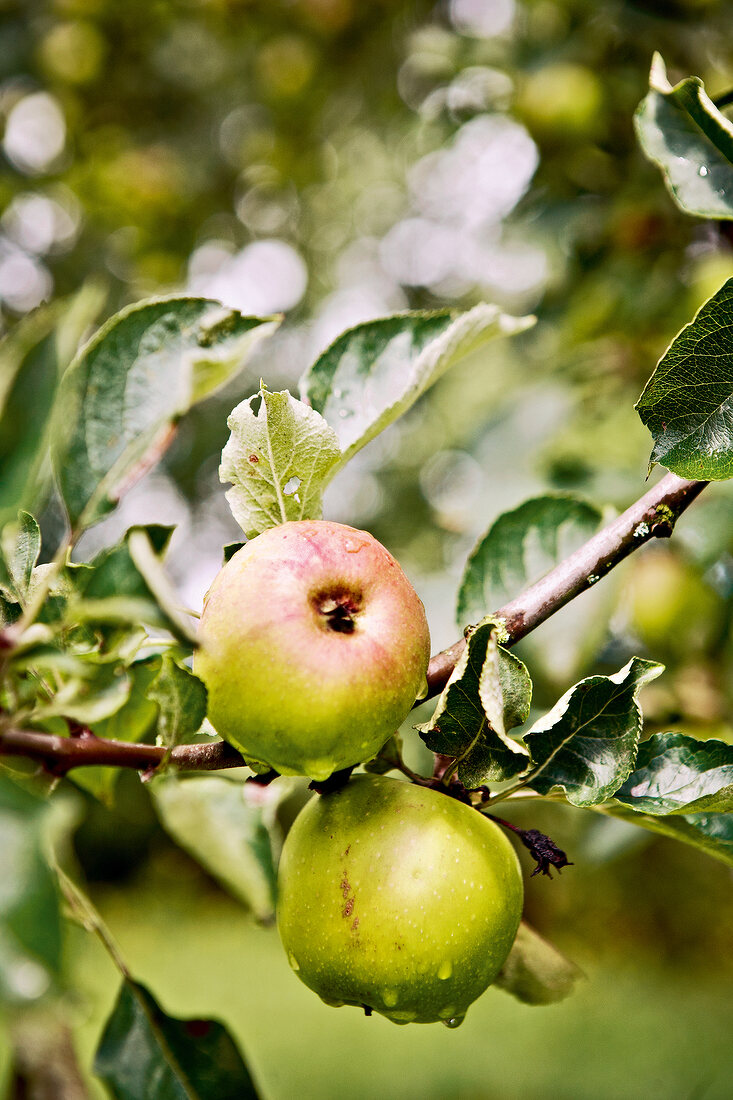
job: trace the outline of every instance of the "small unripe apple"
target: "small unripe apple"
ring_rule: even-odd
[[[208,687],[208,717],[219,734],[245,754],[282,772],[324,780],[334,771],[370,759],[399,726],[424,688],[431,643],[423,605],[394,557],[368,533],[328,521],[290,522],[267,530],[242,547],[219,572],[206,597],[200,625],[200,646],[194,658],[195,670]]]
[[[723,602],[692,565],[670,551],[661,548],[648,551],[634,562],[626,583],[626,600],[631,626],[651,653],[665,660],[675,660],[710,645],[719,633],[723,612]]]
[[[389,778],[358,775],[339,791],[313,798],[300,813],[286,839],[281,858],[278,881],[278,929],[291,966],[301,980],[330,1005],[361,1005],[400,1023],[441,1021],[453,1028],[461,1022],[470,1004],[493,982],[507,957],[519,926],[523,901],[523,883],[514,847],[497,826],[475,810],[439,792]]]

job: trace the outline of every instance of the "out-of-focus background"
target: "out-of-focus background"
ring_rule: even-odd
[[[46,299],[66,299],[85,285],[101,319],[138,297],[183,290],[215,297],[247,313],[285,312],[286,322],[243,376],[188,417],[166,459],[78,549],[88,555],[135,522],[178,523],[168,565],[187,605],[196,608],[221,562],[221,545],[239,537],[216,475],[228,411],[264,379],[271,389],[287,387],[342,328],[402,309],[496,301],[512,312],[536,312],[536,328],[459,366],[404,419],[363,451],[327,492],[326,516],[371,529],[399,558],[426,603],[436,649],[456,639],[455,591],[470,547],[498,514],[541,492],[569,491],[620,509],[643,491],[650,442],[632,406],[668,341],[733,271],[731,231],[681,214],[635,143],[632,120],[656,48],[676,77],[699,74],[713,96],[733,86],[733,7],[724,0],[448,0],[432,4],[415,0],[0,0],[0,326],[6,331]],[[553,807],[515,819],[549,831],[575,863],[558,880],[528,880],[528,917],[584,968],[588,977],[575,998],[548,1009],[528,1009],[490,990],[458,1031],[393,1025],[324,1007],[291,974],[275,939],[167,839],[136,776],[124,775],[109,807],[78,791],[77,859],[131,964],[172,1014],[223,1017],[247,1052],[266,1098],[399,1097],[526,1100],[638,1097],[672,1100],[725,1100],[733,1079],[733,883],[730,870],[703,854],[595,815]],[[616,670],[633,652],[663,660],[669,671],[643,695],[648,728],[732,739],[733,491],[715,486],[684,516],[671,543],[647,548],[524,643],[539,712],[584,674]],[[85,1070],[116,986],[101,949],[81,931],[68,931],[69,991],[54,1010],[72,1026]],[[25,490],[14,478],[17,438],[0,437],[0,520],[13,516]],[[45,411],[47,396],[33,378],[14,390],[18,430]],[[62,522],[51,500],[43,513],[44,534],[51,547]],[[7,1061],[7,1021],[0,1023],[0,1081]],[[408,752],[419,762],[420,745],[407,725]]]

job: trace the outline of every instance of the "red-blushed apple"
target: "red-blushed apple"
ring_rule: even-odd
[[[431,644],[423,605],[395,559],[371,534],[330,521],[299,521],[268,529],[241,548],[217,575],[205,599],[194,668],[208,688],[208,717],[218,733],[243,753],[282,772],[324,780],[337,770],[372,758],[405,718],[424,687]]]
[[[277,917],[280,935],[291,965],[298,977],[328,1004],[364,1006],[398,1023],[441,1021],[453,1028],[461,1022],[469,1006],[496,978],[509,953],[519,925],[523,901],[523,885],[517,857],[509,840],[495,824],[472,808],[440,792],[390,778],[357,775],[341,790],[311,799],[298,816],[285,841],[279,868]]]

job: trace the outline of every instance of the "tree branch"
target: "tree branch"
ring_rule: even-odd
[[[563,606],[595,584],[628,555],[655,537],[670,537],[677,519],[696,498],[709,482],[687,481],[670,472],[629,508],[533,585],[492,615],[504,620],[509,638],[503,645],[511,646],[532,631]],[[428,670],[428,698],[442,691],[465,647],[465,640],[461,639],[450,647],[431,658]]]
[[[154,769],[168,755],[167,747],[105,739],[87,733],[81,736],[65,737],[33,731],[8,729],[0,733],[0,755],[13,755],[40,760],[53,775],[64,776],[71,768],[95,765],[129,767],[141,770]],[[245,760],[238,751],[223,740],[209,743],[183,745],[174,748],[170,753],[170,761],[178,770],[215,770],[245,766]]]
[[[628,555],[652,538],[671,536],[676,520],[696,498],[708,482],[684,480],[673,474],[667,474],[639,500],[540,580],[496,612],[495,616],[504,620],[509,637],[505,645],[510,646],[529,633],[563,606],[592,586]],[[52,774],[65,775],[71,768],[94,765],[120,766],[150,771],[160,764],[169,751],[166,747],[102,739],[90,734],[66,738],[34,731],[7,729],[0,733],[0,754],[21,756],[39,760]],[[246,763],[240,753],[224,741],[178,746],[170,754],[170,762],[180,770],[216,770],[242,766]],[[440,694],[466,645],[464,639],[431,658],[428,671],[428,698]]]

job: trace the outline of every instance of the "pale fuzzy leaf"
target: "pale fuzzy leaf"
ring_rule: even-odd
[[[700,741],[680,733],[657,733],[640,745],[634,771],[615,795],[616,799],[639,811],[654,815],[687,814],[702,812],[733,812],[733,746],[717,740]]]
[[[462,315],[446,310],[429,313],[407,313],[364,323],[342,334],[306,372],[301,380],[301,395],[335,428],[344,462],[410,408],[420,396],[450,368],[497,337],[521,332],[535,323],[532,317],[517,318],[504,314],[497,305],[481,303]]]
[[[494,984],[527,1005],[544,1005],[558,1002],[573,993],[578,981],[584,977],[582,970],[574,963],[570,961],[526,923],[522,921],[510,953]]]
[[[259,394],[239,404],[227,419],[232,434],[223,451],[219,474],[221,482],[231,482],[233,487],[225,493],[234,517],[249,539],[269,528],[290,520],[317,519],[321,516],[323,491],[340,458],[338,441],[333,430],[319,413],[290,395],[288,391],[271,393],[263,387]],[[259,411],[253,411],[253,404],[259,398]]]
[[[637,110],[635,125],[640,144],[647,157],[661,168],[665,182],[674,200],[687,213],[707,218],[733,219],[733,124],[716,107],[705,91],[703,83],[698,77],[688,77],[673,87],[668,80],[664,61],[658,53],[654,57],[649,79],[650,91]]]
[[[681,477],[706,480],[724,480],[733,476],[733,279],[729,279],[714,296],[703,305],[693,320],[681,330],[659,362],[636,404],[637,412],[654,439],[649,465],[660,463]]]
[[[633,770],[642,723],[641,713],[636,698],[639,687],[661,674],[663,666],[654,662],[634,657],[617,673],[611,676],[591,676],[581,681],[569,690],[548,713],[532,726],[524,739],[536,768],[528,784],[543,795],[558,787],[564,790],[568,801],[577,806],[588,806],[601,803],[617,791]]]

